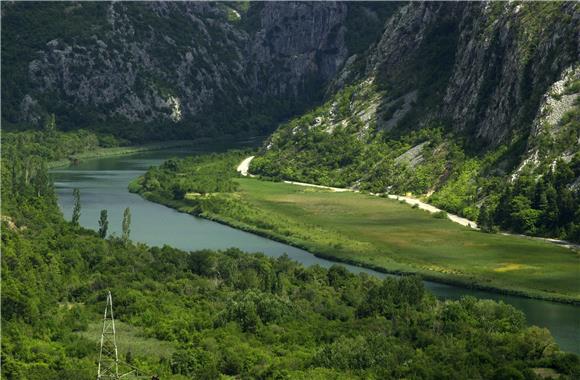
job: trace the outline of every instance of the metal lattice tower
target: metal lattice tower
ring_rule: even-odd
[[[119,363],[117,346],[116,341],[116,335],[111,293],[109,290],[107,297],[106,305],[104,313],[102,334],[101,335],[99,361],[98,365],[97,380],[115,379],[116,380],[120,378],[118,367]]]

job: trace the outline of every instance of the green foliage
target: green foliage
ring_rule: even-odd
[[[131,217],[131,213],[129,208],[126,208],[124,211],[122,225],[122,238],[125,243],[127,243],[129,239],[130,233]]]
[[[433,214],[434,219],[435,218],[440,219],[447,219],[447,213],[443,211],[439,211]]]
[[[81,213],[81,211],[80,190],[76,187],[73,191],[74,204],[72,217],[71,222],[74,225],[78,227]]]
[[[532,234],[567,239],[573,241],[580,241],[580,195],[578,190],[574,188],[572,184],[580,175],[580,154],[576,154],[570,162],[557,161],[552,170],[536,181],[533,177],[525,174],[520,175],[514,183],[505,185],[501,196],[496,200],[492,200],[486,207],[494,209],[491,225],[496,226],[519,233]]]
[[[552,163],[577,151],[575,143],[580,137],[580,104],[578,99],[554,126],[543,125],[538,135],[527,140],[522,138],[488,151],[474,150],[456,134],[448,132],[442,122],[433,122],[418,131],[403,130],[395,134],[372,130],[373,124],[365,126],[359,116],[369,109],[377,96],[385,97],[370,84],[360,83],[343,89],[324,105],[290,121],[281,127],[268,141],[268,147],[252,161],[251,171],[265,178],[291,180],[340,187],[346,187],[378,193],[427,195],[429,202],[442,209],[476,221],[479,217],[481,204],[486,204],[486,210],[480,221],[485,232],[492,232],[501,228],[520,233],[578,241],[578,230],[574,215],[577,209],[579,188],[574,181],[578,178],[577,157],[568,164],[561,162],[554,169]],[[510,180],[508,175],[517,169],[525,149],[529,152],[536,151],[540,159],[537,168],[524,170],[519,177],[538,182],[537,191],[531,183],[525,191],[516,190],[521,197],[502,204],[501,211],[497,207],[500,197]],[[549,173],[569,173],[559,174],[561,185],[545,184],[553,175]],[[402,105],[401,98],[382,114],[387,116]],[[574,81],[568,81],[566,93],[574,91]],[[542,198],[543,206],[538,205],[538,197]]]
[[[449,221],[435,219],[446,216],[445,212],[434,216],[423,211],[413,210],[403,201],[396,201],[354,192],[337,192],[251,178],[238,178],[233,181],[239,185],[237,191],[206,194],[189,194],[182,199],[175,199],[171,192],[147,189],[143,186],[150,175],[160,168],[152,168],[129,186],[131,191],[139,193],[147,199],[187,213],[217,221],[307,250],[319,256],[400,273],[419,273],[430,279],[443,279],[471,286],[493,287],[539,297],[577,300],[578,296],[573,268],[577,265],[577,257],[568,250],[550,243],[504,236],[491,236],[476,233]],[[490,231],[498,230],[494,218],[498,197],[487,196],[486,202],[490,215]],[[172,160],[170,166],[177,168],[186,166],[191,173],[197,171],[185,160]],[[163,181],[172,181],[181,176],[181,170],[166,173]],[[223,155],[212,155],[213,160],[227,162],[233,158],[231,152]],[[517,263],[523,270],[503,271],[504,263]],[[328,315],[340,319],[344,315],[342,309],[333,307]],[[237,165],[249,152],[227,165],[232,176]],[[557,274],[561,281],[545,285]],[[209,165],[204,158],[198,158],[199,166]],[[526,270],[540,266],[546,270],[541,272]],[[208,258],[204,266],[211,267],[212,259]],[[249,275],[247,283],[254,282]],[[224,176],[218,170],[215,175]]]
[[[217,193],[230,193],[236,190],[238,185],[232,179],[236,176],[234,168],[244,156],[242,152],[234,152],[228,154],[225,159],[215,160],[216,155],[202,156],[196,156],[180,160],[168,160],[158,168],[152,168],[136,183],[137,187],[132,187],[131,191],[146,193],[155,192],[176,200],[186,199],[193,204],[207,200]]]
[[[577,356],[559,352],[547,330],[526,326],[521,313],[504,304],[467,298],[460,301],[439,301],[425,291],[419,278],[409,277],[380,281],[363,274],[354,275],[337,266],[327,270],[316,266],[306,268],[284,256],[274,259],[233,249],[222,252],[204,251],[187,253],[168,247],[149,247],[113,238],[104,241],[97,233],[74,226],[61,217],[53,191],[37,192],[36,177],[45,178],[46,165],[39,164],[25,181],[20,170],[26,157],[7,155],[2,159],[2,214],[15,222],[11,226],[3,219],[2,248],[2,328],[3,375],[7,378],[46,379],[93,379],[96,370],[98,325],[105,302],[106,289],[112,290],[120,342],[124,342],[122,356],[149,373],[156,373],[162,378],[217,378],[221,376],[244,378],[271,378],[289,374],[296,378],[433,378],[444,374],[450,378],[491,378],[499,368],[515,368],[520,371],[541,366],[555,369],[565,377],[574,378],[580,369]],[[167,165],[166,170],[179,172],[182,164],[178,161]],[[140,346],[153,346],[156,341],[158,350]],[[199,165],[209,164],[200,158]]]
[[[100,217],[98,223],[99,227],[98,231],[98,235],[102,238],[104,238],[107,236],[108,226],[108,214],[106,209],[102,209],[100,213]]]
[[[80,130],[72,132],[61,132],[53,130],[49,131],[6,132],[2,134],[2,143],[5,149],[12,150],[17,150],[21,155],[37,156],[49,161],[54,161],[66,159],[76,154],[88,151],[96,150],[100,146],[99,137],[93,133],[84,130]],[[109,141],[117,141],[110,136],[108,136]]]
[[[56,122],[54,113],[49,115],[48,114],[46,121],[45,120],[44,130],[49,133],[52,133],[56,131]]]
[[[398,138],[392,138],[384,133],[367,132],[361,119],[357,115],[365,110],[377,95],[375,88],[363,83],[344,88],[324,105],[301,116],[280,127],[269,143],[270,147],[252,161],[251,171],[266,177],[314,183],[338,187],[355,187],[374,192],[405,192],[424,193],[437,184],[438,180],[445,172],[447,166],[459,159],[455,157],[459,149],[456,144],[443,144],[443,130],[439,124],[433,124],[428,128],[411,132]],[[412,148],[423,143],[420,154],[423,158],[424,164],[414,168],[399,157]]]
[[[493,210],[489,209],[492,207],[487,200],[485,201],[480,208],[478,216],[477,223],[480,229],[484,232],[495,232],[496,228],[494,225],[493,216]]]

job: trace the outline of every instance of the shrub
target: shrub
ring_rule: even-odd
[[[448,215],[447,213],[443,211],[440,211],[433,214],[433,217],[439,219],[447,219]]]

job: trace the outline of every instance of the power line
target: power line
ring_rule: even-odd
[[[97,374],[97,380],[119,379],[118,364],[118,351],[116,341],[116,335],[111,292],[108,291],[103,320],[103,327],[100,342],[100,347],[99,360]]]
[[[97,380],[119,380],[125,378],[141,378],[145,379],[160,380],[157,376],[148,375],[143,371],[131,364],[124,361],[119,360],[118,355],[118,350],[116,340],[116,333],[114,316],[113,312],[112,295],[108,290],[103,320],[103,327],[100,342],[100,346],[99,359],[97,373]],[[119,364],[128,367],[129,371],[119,375]]]

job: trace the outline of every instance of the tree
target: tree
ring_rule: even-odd
[[[125,356],[125,362],[129,364],[133,364],[133,356],[130,350],[128,351],[127,352]]]
[[[128,242],[130,233],[131,215],[130,209],[127,207],[124,211],[123,219],[122,224],[122,238],[125,243],[127,243]]]
[[[108,224],[108,214],[106,209],[102,209],[100,213],[99,225],[99,229],[98,233],[101,238],[105,238],[107,236]]]
[[[44,127],[45,131],[53,133],[56,129],[55,113],[52,114],[48,115],[47,119],[46,119]]]
[[[31,181],[34,186],[35,192],[38,197],[46,195],[50,193],[51,183],[48,173],[48,170],[46,166],[46,162],[43,160],[35,160],[33,168],[34,175]]]
[[[511,226],[517,233],[534,234],[536,230],[536,224],[540,215],[540,211],[531,208],[530,200],[526,196],[518,195],[511,200],[509,208],[510,210]]]
[[[80,217],[81,213],[80,192],[81,191],[77,188],[76,187],[73,191],[74,205],[73,209],[72,220],[71,221],[73,225],[78,226],[79,224]]]
[[[480,208],[478,217],[477,222],[478,225],[483,232],[493,232],[494,230],[493,212],[490,209],[488,202],[484,202]]]
[[[555,188],[550,184],[546,189],[545,195],[546,203],[540,208],[542,221],[546,228],[546,232],[550,233],[557,226],[560,212],[558,205],[558,194]]]
[[[179,182],[173,184],[172,189],[173,198],[177,200],[183,200],[185,196],[188,191],[188,189],[185,185],[183,181],[179,181]]]

